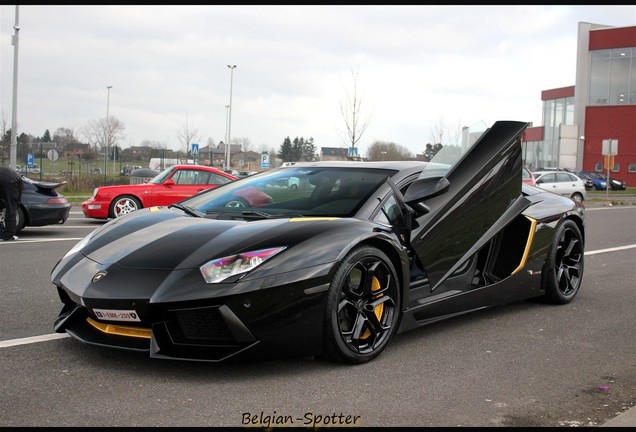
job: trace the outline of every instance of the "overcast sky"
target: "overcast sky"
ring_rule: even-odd
[[[353,89],[353,72],[357,73],[358,94],[364,119],[369,123],[359,143],[361,153],[376,140],[392,142],[420,154],[442,124],[449,133],[482,120],[490,125],[497,120],[519,120],[541,125],[541,90],[575,85],[578,22],[587,22],[619,27],[636,25],[636,6],[458,6],[125,6],[19,6],[19,32],[17,114],[18,132],[39,136],[62,127],[74,130],[77,138],[90,120],[105,119],[107,111],[126,125],[121,146],[139,145],[144,140],[159,142],[175,150],[180,148],[178,134],[185,126],[198,132],[200,146],[225,140],[228,109],[232,92],[231,138],[248,138],[252,150],[277,149],[286,137],[313,137],[317,147],[345,147],[348,140],[341,111]],[[11,129],[13,89],[15,5],[1,6],[1,115],[6,129]],[[237,65],[232,73],[227,64]]]

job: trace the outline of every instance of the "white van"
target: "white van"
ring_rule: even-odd
[[[183,160],[174,158],[151,158],[149,163],[148,168],[161,171],[172,166],[181,164]],[[194,161],[192,159],[188,159],[186,164],[194,164]],[[163,160],[163,166],[161,165]]]

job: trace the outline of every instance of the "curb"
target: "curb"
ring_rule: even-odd
[[[631,408],[612,419],[601,425],[601,427],[636,427],[636,406],[631,407]]]

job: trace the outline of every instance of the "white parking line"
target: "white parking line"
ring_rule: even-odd
[[[16,241],[4,241],[0,242],[0,245],[16,245],[26,243],[37,243],[46,242],[69,241],[78,241],[82,239],[82,237],[75,238],[67,238],[45,239],[39,239],[35,238],[31,239],[20,239],[20,238]]]
[[[627,246],[622,246],[618,247],[603,249],[593,251],[589,251],[584,253],[585,256],[598,254],[602,253],[611,252],[629,249],[634,248],[636,247],[636,245],[625,245]]]
[[[70,336],[66,333],[54,333],[51,334],[36,336],[10,340],[0,341],[0,348],[3,348],[28,344],[46,341],[65,338]]]

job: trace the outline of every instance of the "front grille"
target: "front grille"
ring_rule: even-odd
[[[179,332],[186,340],[197,342],[224,341],[230,341],[234,340],[220,312],[219,307],[205,307],[207,308],[186,309],[171,311],[174,313]]]

